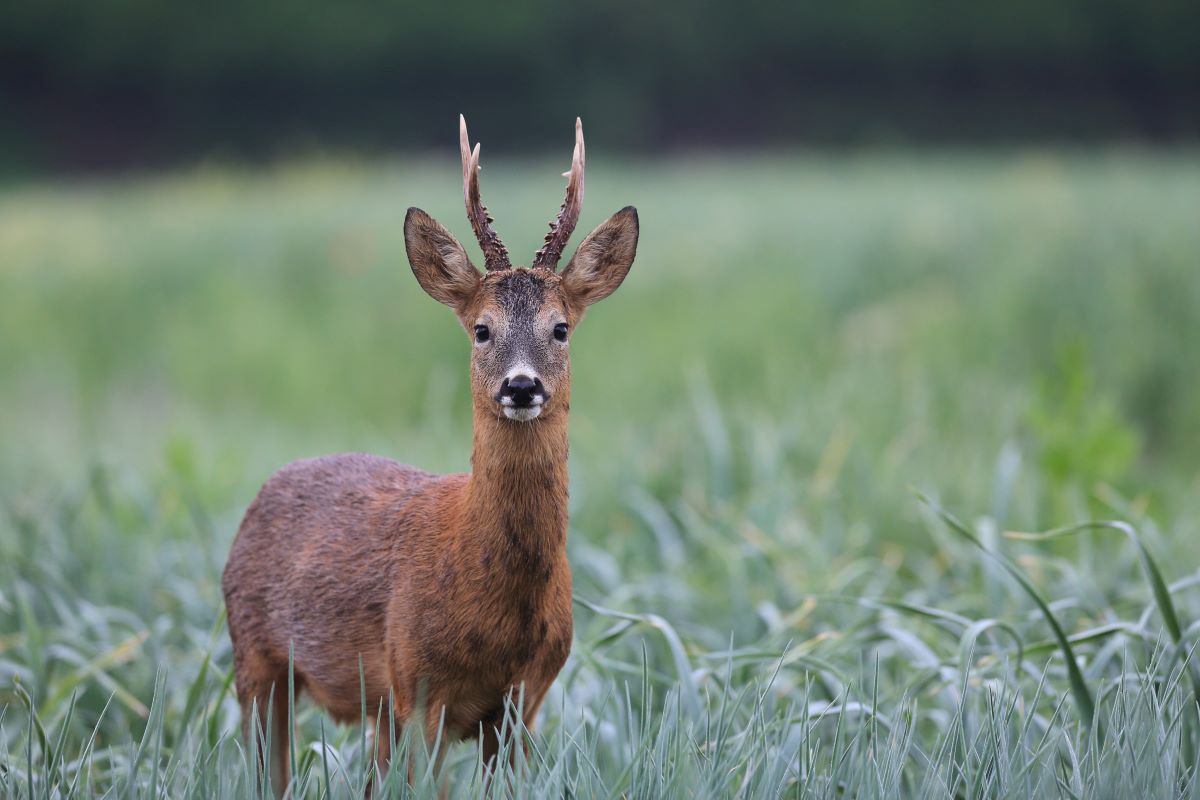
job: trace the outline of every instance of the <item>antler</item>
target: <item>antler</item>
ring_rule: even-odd
[[[543,247],[537,251],[531,267],[555,270],[565,247],[576,225],[581,211],[584,191],[584,173],[585,151],[581,120],[577,118],[575,126],[576,137],[571,169],[562,175],[568,178],[566,196],[556,220],[550,222],[550,231],[546,234]]]
[[[486,271],[509,269],[511,265],[507,249],[491,227],[492,219],[481,201],[478,177],[480,146],[477,142],[474,149],[470,148],[465,118],[460,113],[460,145],[463,169],[464,192],[467,215],[484,255]]]

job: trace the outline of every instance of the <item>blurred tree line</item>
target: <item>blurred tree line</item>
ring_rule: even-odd
[[[378,151],[453,146],[455,114],[464,110],[495,153],[569,143],[571,118],[578,113],[611,146],[643,151],[666,147],[1067,139],[1192,140],[1200,131],[1200,3],[1195,0],[842,0],[836,3],[753,0],[525,2],[440,1],[307,3],[290,0],[190,3],[162,0],[11,0],[0,7],[0,157],[10,171],[161,165],[206,154],[256,158],[314,146]]]

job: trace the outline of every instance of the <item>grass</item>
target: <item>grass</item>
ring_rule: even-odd
[[[1131,151],[699,159],[633,164],[607,161],[595,147],[583,228],[632,201],[644,226],[640,255],[624,288],[591,312],[573,342],[571,557],[577,594],[574,652],[547,699],[527,764],[485,785],[472,747],[448,750],[454,796],[695,797],[1191,797],[1199,793],[1196,672],[1191,663],[1200,613],[1200,376],[1193,347],[1200,338],[1200,157]],[[447,311],[422,294],[405,265],[401,229],[404,208],[419,204],[466,238],[453,162],[309,162],[251,174],[216,168],[123,182],[13,186],[0,197],[0,797],[252,796],[260,781],[239,738],[218,576],[241,513],[266,475],[290,458],[361,449],[442,471],[465,469],[468,455],[467,341]],[[371,742],[302,702],[295,707],[297,796],[361,796]],[[483,180],[499,229],[514,253],[532,254],[561,191],[558,163],[494,163]],[[418,746],[412,787],[392,774],[384,794],[437,793]]]

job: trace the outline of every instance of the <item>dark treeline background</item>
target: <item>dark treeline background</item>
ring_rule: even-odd
[[[611,146],[641,151],[659,148],[948,142],[1194,140],[1200,133],[1200,3],[1193,0],[1087,0],[767,2],[763,0],[552,2],[369,2],[299,3],[288,0],[189,3],[144,0],[14,1],[0,5],[0,164],[11,173],[163,166],[208,156],[255,159],[318,147],[376,152],[444,146],[460,110],[484,129],[492,152],[532,150],[570,137],[569,118],[577,113]]]

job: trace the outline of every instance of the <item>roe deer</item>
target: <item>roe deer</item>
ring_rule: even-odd
[[[529,725],[567,657],[572,637],[571,575],[566,555],[568,483],[569,338],[587,307],[617,290],[634,261],[639,229],[636,209],[626,206],[587,236],[561,274],[556,266],[580,215],[584,184],[584,143],[579,119],[565,202],[529,268],[513,268],[479,195],[479,145],[469,148],[465,119],[459,118],[465,200],[469,219],[484,255],[486,271],[479,274],[456,237],[422,210],[409,208],[404,227],[407,256],[417,281],[431,297],[451,307],[473,342],[470,377],[473,405],[472,473],[438,476],[373,455],[345,454],[293,462],[273,474],[247,509],[222,578],[247,745],[258,753],[250,720],[255,702],[261,719],[273,718],[272,774],[277,792],[287,785],[289,653],[293,653],[294,682],[340,723],[359,720],[362,686],[370,714],[391,708],[401,724],[420,706],[425,710],[425,734],[431,742],[440,725],[447,741],[482,736],[485,762],[496,755],[506,699],[524,688],[524,722]],[[376,734],[377,764],[383,770],[390,759],[388,736]]]

